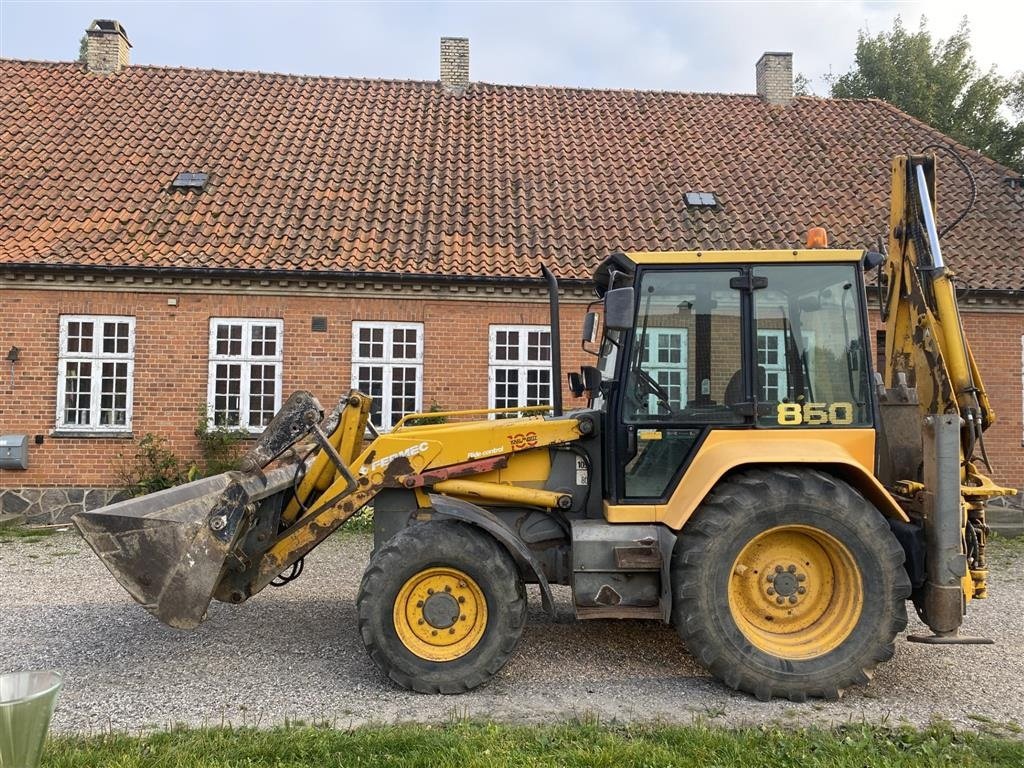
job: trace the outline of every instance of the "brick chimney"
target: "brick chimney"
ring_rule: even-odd
[[[469,85],[469,39],[464,37],[442,37],[440,43],[440,81],[446,89],[460,90]]]
[[[756,87],[757,95],[770,104],[787,105],[793,100],[794,96],[792,58],[792,52],[766,52],[761,56],[756,65]]]
[[[87,71],[103,74],[112,74],[120,72],[129,62],[129,50],[131,46],[124,28],[118,21],[98,19],[93,21],[86,31],[87,39],[86,44],[85,63]]]

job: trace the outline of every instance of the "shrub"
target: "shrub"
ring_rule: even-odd
[[[117,454],[121,464],[117,471],[120,485],[133,496],[139,496],[172,487],[189,481],[194,473],[195,466],[184,462],[168,448],[165,439],[150,433],[145,433],[140,440],[134,455],[131,459],[126,459],[123,454]]]
[[[204,404],[198,410],[198,418],[195,430],[195,434],[199,441],[202,463],[198,476],[205,477],[222,473],[234,469],[242,451],[242,445],[245,439],[244,433],[224,426],[215,426],[210,423],[207,408]]]

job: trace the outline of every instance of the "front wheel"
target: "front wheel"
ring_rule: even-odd
[[[526,621],[526,596],[522,578],[507,551],[487,533],[461,522],[435,521],[410,525],[396,535],[374,555],[364,575],[357,600],[360,633],[367,650],[377,666],[399,686],[425,693],[462,693],[485,683],[504,666],[517,644]]]
[[[868,682],[875,666],[893,656],[895,636],[907,626],[905,602],[911,588],[903,566],[904,553],[880,513],[851,486],[832,476],[812,469],[782,468],[744,471],[720,482],[684,528],[673,559],[673,622],[692,653],[723,683],[766,700],[778,696],[801,702],[809,696],[837,698],[848,685]]]

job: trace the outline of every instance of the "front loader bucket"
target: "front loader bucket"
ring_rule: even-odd
[[[155,617],[173,627],[190,630],[202,622],[229,556],[263,499],[291,487],[296,468],[283,466],[262,474],[225,473],[76,515],[71,518],[86,541],[121,585]]]

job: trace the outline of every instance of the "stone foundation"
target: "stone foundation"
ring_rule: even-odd
[[[121,488],[96,488],[62,487],[51,488],[0,489],[0,512],[23,516],[25,525],[45,525],[69,523],[72,515],[80,511],[97,509],[108,504],[127,498],[128,494]]]

